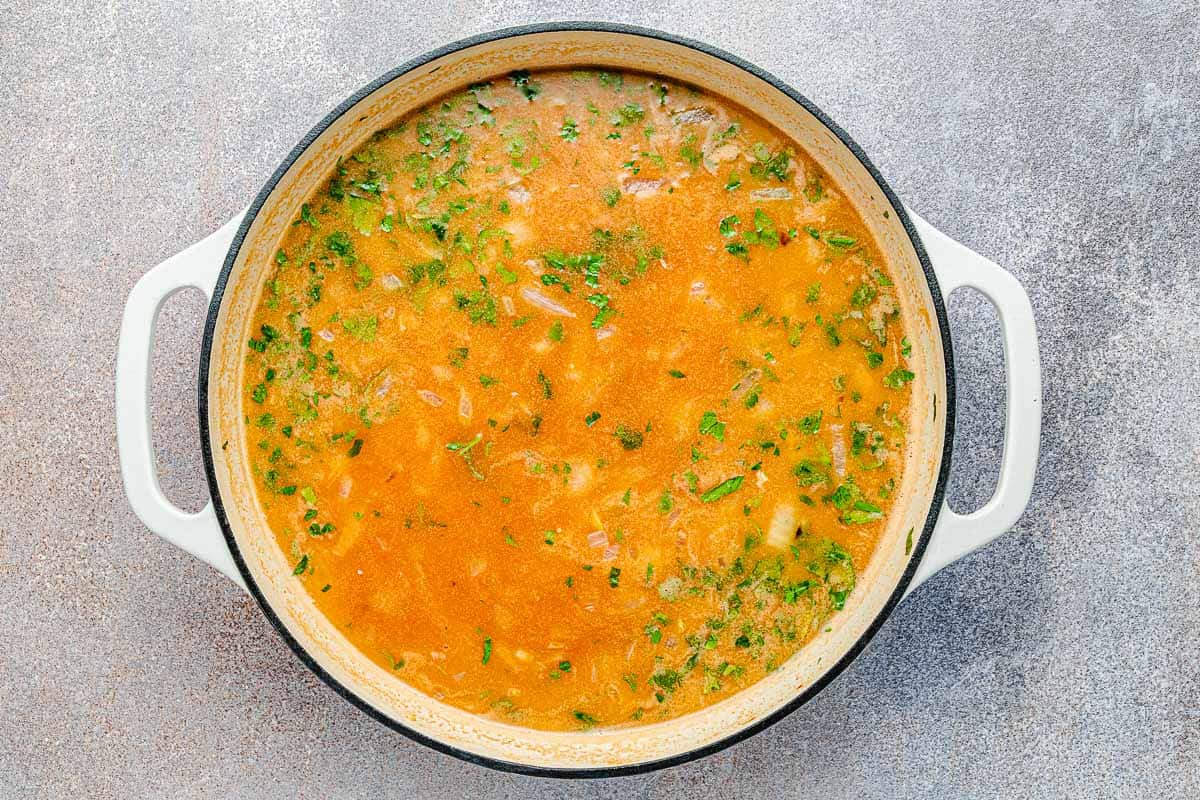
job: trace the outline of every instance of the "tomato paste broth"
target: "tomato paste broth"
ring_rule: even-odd
[[[796,145],[735,105],[655,77],[588,71],[506,75],[416,112],[344,160],[285,235],[261,298],[247,352],[244,408],[260,500],[276,537],[318,606],[360,650],[403,680],[455,706],[536,728],[563,729],[661,720],[719,701],[779,666],[839,610],[872,553],[902,469],[908,404],[907,343],[884,260],[851,204]]]

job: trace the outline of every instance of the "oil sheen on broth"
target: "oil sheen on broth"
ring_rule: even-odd
[[[886,263],[851,203],[807,154],[769,125],[720,98],[650,76],[592,70],[503,75],[415,112],[344,159],[287,230],[260,299],[246,351],[243,410],[258,494],[274,534],[317,606],[360,651],[403,680],[448,704],[524,726],[566,730],[660,721],[718,702],[777,668],[842,610],[875,546],[902,469],[909,398],[908,346]]]

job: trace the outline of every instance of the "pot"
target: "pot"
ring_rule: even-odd
[[[1016,280],[994,263],[947,238],[902,204],[856,144],[808,100],[769,74],[713,47],[650,30],[596,23],[556,23],[503,30],[448,45],[410,62],[359,91],[328,115],[291,151],[249,207],[212,235],[149,271],[130,292],[122,324],[116,379],[119,452],[130,505],[151,530],[211,565],[250,593],[297,656],[339,694],[386,725],[422,743],[472,762],[523,773],[566,776],[605,776],[642,771],[698,758],[760,731],[801,705],[847,667],[903,597],[940,568],[987,543],[1016,522],[1030,497],[1039,443],[1041,390],[1036,334],[1030,302]],[[906,467],[886,529],[848,604],[816,638],[772,674],[723,701],[676,719],[639,727],[571,732],[540,732],[484,718],[441,703],[403,682],[356,650],[314,606],[267,527],[255,497],[240,409],[244,344],[256,302],[278,240],[304,201],[337,162],[375,132],[450,89],[524,68],[557,68],[601,64],[617,69],[655,73],[693,84],[741,104],[798,141],[854,201],[889,262],[912,345],[913,399]],[[955,513],[943,501],[955,416],[953,359],[944,299],[960,287],[973,287],[992,300],[1002,323],[1006,368],[1007,414],[1001,475],[995,494],[982,508],[966,516]],[[173,291],[196,286],[210,298],[199,371],[199,423],[211,503],[196,515],[179,511],[163,496],[158,486],[148,412],[149,355],[158,310]]]

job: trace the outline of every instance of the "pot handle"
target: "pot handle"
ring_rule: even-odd
[[[1017,280],[1001,267],[940,232],[910,209],[906,209],[928,254],[945,300],[959,288],[968,287],[978,290],[993,304],[1001,323],[1006,374],[1006,419],[1000,476],[994,494],[982,508],[965,515],[954,512],[944,500],[931,540],[907,592],[909,593],[943,567],[986,545],[1017,522],[1031,498],[1039,452],[1042,395],[1039,353],[1034,316],[1029,298]]]
[[[150,530],[213,567],[245,589],[244,584],[225,542],[211,502],[196,514],[185,513],[172,504],[161,491],[151,434],[149,402],[150,362],[158,314],[166,300],[176,292],[187,287],[199,288],[210,300],[224,259],[243,216],[244,211],[212,234],[155,267],[138,280],[127,299],[121,325],[116,368],[116,405],[118,449],[125,492],[133,510]]]

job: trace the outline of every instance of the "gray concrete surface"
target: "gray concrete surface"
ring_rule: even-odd
[[[279,3],[266,10],[223,0],[151,7],[128,2],[44,4],[0,1],[0,708],[0,797],[198,798],[561,797],[1133,797],[1200,797],[1200,433],[1200,7],[1194,2],[1084,3],[983,2],[681,2],[557,5],[541,2],[345,4]],[[1007,537],[938,576],[904,604],[858,662],[812,703],[769,731],[702,762],[642,777],[577,784],[502,775],[436,754],[384,729],[336,697],[298,663],[245,595],[145,530],[124,502],[115,453],[112,374],[123,297],[142,272],[213,229],[248,201],[282,156],[322,114],[365,81],[434,45],[504,25],[566,17],[638,22],[706,40],[749,58],[800,88],[855,136],[902,196],[944,230],[1013,270],[1032,295],[1044,345],[1045,423],[1040,476],[1030,511]],[[951,309],[962,377],[952,496],[961,508],[981,503],[997,470],[1000,431],[997,326],[983,301],[958,297]],[[203,502],[193,395],[203,303],[188,294],[169,305],[156,357],[155,427],[168,494],[194,509]]]

